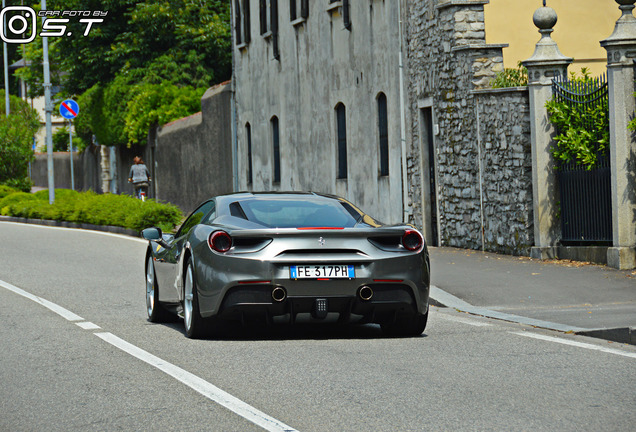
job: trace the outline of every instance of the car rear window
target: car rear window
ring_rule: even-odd
[[[274,199],[255,199],[238,202],[246,219],[271,228],[307,228],[314,227],[345,228],[354,226],[363,216],[350,208],[345,207],[346,203],[335,200],[330,201],[326,200]],[[234,208],[233,215],[238,216],[238,209]]]

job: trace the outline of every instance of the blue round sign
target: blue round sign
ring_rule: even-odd
[[[73,99],[68,99],[63,101],[60,105],[60,115],[65,118],[70,120],[75,118],[79,112],[79,105]]]

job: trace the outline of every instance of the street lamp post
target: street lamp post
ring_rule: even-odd
[[[54,174],[53,152],[52,133],[52,115],[53,107],[51,99],[51,88],[49,64],[48,51],[48,39],[46,36],[42,36],[43,54],[43,72],[44,76],[45,104],[46,130],[47,163],[48,175],[49,203],[53,204],[55,197]],[[41,5],[42,11],[46,10],[46,0],[42,0]],[[42,17],[43,23],[47,18]]]
[[[10,111],[10,105],[9,86],[8,63],[8,52],[7,43],[5,40],[3,43],[4,67],[4,73],[5,95],[5,113],[8,118]],[[3,20],[4,34],[7,35],[6,28],[6,22],[7,21]],[[5,0],[2,0],[2,8],[5,9]]]

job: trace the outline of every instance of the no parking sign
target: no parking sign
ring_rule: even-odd
[[[62,102],[59,109],[61,116],[69,120],[74,119],[78,115],[79,111],[79,105],[75,101],[71,99],[67,99]]]

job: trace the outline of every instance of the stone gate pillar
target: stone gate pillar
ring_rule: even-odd
[[[636,57],[636,19],[632,13],[636,0],[616,0],[623,14],[617,22],[613,34],[600,43],[607,50],[608,60],[609,113],[610,119],[610,152],[611,174],[612,212],[613,247],[609,248],[607,255],[608,265],[620,269],[629,269],[636,268],[636,143],[634,132],[628,129],[627,125],[634,116],[636,105],[634,96],[635,86],[634,64]]]
[[[566,75],[568,66],[573,60],[560,52],[556,43],[550,36],[557,21],[557,14],[553,9],[545,6],[538,9],[533,16],[533,22],[538,27],[541,38],[537,44],[533,56],[522,63],[528,69],[531,130],[534,233],[534,246],[531,250],[531,257],[541,259],[556,258],[556,246],[560,233],[558,214],[558,191],[554,160],[550,151],[552,141],[553,127],[549,121],[545,104],[552,96],[551,84],[554,77]]]

